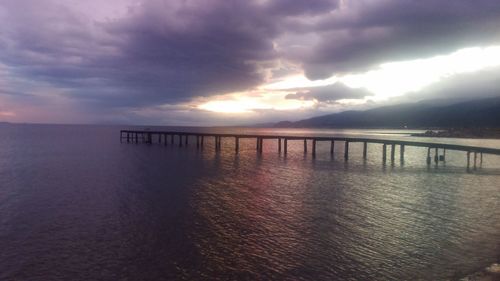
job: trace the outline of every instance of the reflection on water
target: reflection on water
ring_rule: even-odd
[[[288,156],[278,154],[276,142],[265,141],[263,155],[257,155],[254,141],[242,140],[240,153],[236,154],[231,139],[224,140],[222,152],[215,154],[210,140],[203,151],[175,146],[118,144],[118,128],[82,126],[0,126],[0,256],[0,280],[79,280],[116,279],[145,280],[198,279],[389,280],[441,280],[459,276],[490,264],[499,258],[500,242],[500,158],[487,156],[481,169],[467,172],[464,165],[466,159],[463,153],[447,152],[447,162],[429,166],[425,165],[426,150],[407,147],[405,163],[382,166],[380,146],[370,144],[368,160],[362,161],[361,145],[351,144],[349,162],[343,161],[343,145],[338,145],[332,159],[328,144],[318,144],[317,158],[303,154],[303,143],[291,141]],[[488,141],[491,146],[499,148],[499,141]],[[472,140],[453,140],[467,144]],[[291,130],[290,134],[305,133]]]

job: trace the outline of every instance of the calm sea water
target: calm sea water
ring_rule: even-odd
[[[221,153],[214,153],[212,139],[201,152],[193,145],[181,148],[177,146],[119,144],[119,127],[88,126],[0,125],[0,280],[136,280],[209,279],[270,280],[444,280],[465,275],[498,261],[500,256],[500,157],[485,156],[482,167],[471,171],[465,169],[465,153],[448,152],[446,164],[426,166],[426,149],[407,147],[405,164],[381,165],[381,145],[369,145],[368,161],[362,161],[361,145],[351,144],[349,162],[343,161],[343,146],[339,143],[332,159],[328,144],[320,142],[316,158],[303,154],[303,142],[290,142],[289,155],[278,154],[276,142],[265,141],[263,155],[256,154],[254,141],[242,141],[240,154],[235,154],[232,139],[224,140]],[[396,131],[352,130],[347,131],[250,129],[195,129],[203,130],[320,135],[354,135],[377,138],[415,139]],[[439,139],[443,141],[500,148],[499,140],[477,140]]]

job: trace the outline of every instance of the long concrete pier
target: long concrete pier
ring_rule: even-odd
[[[308,142],[311,142],[311,154],[316,157],[316,148],[318,142],[328,142],[330,145],[330,154],[334,154],[334,147],[336,142],[340,142],[344,144],[344,158],[347,162],[349,158],[349,143],[363,143],[363,159],[367,159],[368,144],[378,144],[382,145],[382,160],[384,164],[387,162],[387,154],[388,146],[390,149],[390,162],[395,163],[396,146],[399,146],[399,160],[404,163],[405,149],[407,146],[427,148],[427,153],[426,162],[429,166],[433,161],[437,164],[440,161],[446,161],[446,150],[462,151],[466,153],[468,169],[472,164],[475,169],[478,164],[482,164],[483,158],[483,154],[500,155],[500,149],[461,145],[410,141],[380,139],[341,137],[294,136],[277,135],[237,134],[188,132],[176,131],[123,130],[120,131],[120,142],[135,143],[144,143],[151,144],[155,142],[160,144],[171,145],[176,144],[180,147],[188,145],[190,137],[195,139],[197,148],[200,149],[204,147],[205,138],[214,138],[215,151],[220,151],[222,148],[222,138],[230,138],[234,139],[234,149],[237,154],[239,150],[240,139],[256,139],[256,150],[259,154],[263,152],[264,140],[278,140],[278,152],[288,153],[288,141],[303,141],[304,145],[304,152],[307,153],[308,149]],[[470,158],[472,153],[473,159]]]

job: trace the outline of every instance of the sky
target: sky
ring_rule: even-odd
[[[414,0],[106,0],[0,0],[0,121],[44,123],[86,123],[208,126],[217,125],[240,125],[302,119],[347,110],[363,110],[379,106],[433,99],[451,101],[500,95],[500,1],[496,0]]]

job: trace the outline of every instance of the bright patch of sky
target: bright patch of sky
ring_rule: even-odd
[[[303,108],[311,108],[315,103],[315,101],[309,100],[297,100],[285,99],[285,95],[289,92],[282,92],[257,94],[253,91],[251,95],[247,95],[247,93],[233,93],[235,94],[221,96],[220,99],[213,100],[203,103],[198,106],[199,109],[223,113],[247,113],[258,110],[295,110]]]
[[[448,55],[438,56],[432,58],[388,63],[380,65],[379,69],[360,74],[350,75],[340,78],[340,81],[350,87],[355,88],[363,87],[376,95],[371,98],[376,100],[403,95],[409,92],[417,92],[432,84],[440,81],[454,75],[478,71],[493,67],[500,65],[500,46],[491,46],[493,47],[481,48],[478,47],[463,49]]]
[[[417,92],[422,90],[426,87],[447,78],[458,74],[471,73],[487,69],[493,67],[500,66],[500,46],[491,46],[489,47],[475,47],[462,49],[450,54],[414,60],[384,63],[377,68],[364,73],[352,74],[339,77],[334,76],[327,79],[311,81],[302,74],[290,76],[281,81],[260,86],[260,90],[269,93],[256,96],[252,93],[241,92],[223,96],[211,101],[200,104],[197,108],[217,112],[241,113],[264,109],[291,110],[317,106],[318,100],[285,100],[285,95],[299,88],[310,88],[330,85],[340,82],[351,88],[364,88],[375,95],[366,97],[361,100],[385,100],[389,98],[403,95],[410,92]],[[360,100],[343,99],[336,102],[343,104],[360,104]],[[272,92],[279,93],[272,96]]]

